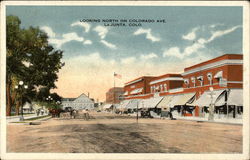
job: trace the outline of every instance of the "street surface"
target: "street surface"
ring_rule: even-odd
[[[9,123],[7,127],[7,152],[57,152],[80,153],[242,153],[242,125],[236,125],[201,122],[180,120],[156,119],[139,119],[139,123],[137,125],[135,117],[116,115],[110,113],[90,112],[91,119],[87,121],[82,119],[64,119],[54,118],[44,122],[40,125],[33,125],[13,124]]]

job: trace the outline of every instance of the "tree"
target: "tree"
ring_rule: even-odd
[[[36,100],[38,92],[40,91],[40,88],[47,88],[49,89],[56,88],[55,82],[58,78],[57,74],[62,66],[60,60],[61,60],[63,51],[59,50],[55,50],[52,46],[48,44],[48,37],[46,33],[42,31],[37,27],[29,27],[28,29],[24,29],[20,28],[21,20],[16,16],[7,16],[6,20],[7,36],[7,43],[6,66],[6,96],[7,100],[6,113],[8,117],[11,113],[11,108],[14,104],[17,114],[19,109],[20,101],[24,103],[28,101]],[[21,93],[16,90],[14,86],[18,85],[19,80],[23,81],[28,85],[28,89]],[[19,95],[22,94],[22,96]]]

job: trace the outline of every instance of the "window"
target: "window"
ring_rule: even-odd
[[[155,88],[157,93],[159,90],[159,86],[155,86],[157,87]]]
[[[160,88],[160,92],[164,91],[163,90],[163,85],[161,83]]]
[[[200,86],[203,86],[203,76],[199,76],[198,78],[197,76],[197,80],[200,82]]]
[[[194,85],[192,86],[195,87],[196,87],[196,83],[195,85],[196,81],[195,77],[191,77],[191,80]]]
[[[167,84],[164,84],[164,90],[167,91]]]
[[[213,84],[212,79],[212,73],[208,73],[207,76],[207,77],[209,81],[209,85],[212,85]]]
[[[184,82],[187,87],[188,89],[189,87],[189,79],[184,79]]]

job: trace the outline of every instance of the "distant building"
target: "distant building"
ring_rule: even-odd
[[[106,103],[115,104],[120,103],[121,100],[123,100],[123,98],[124,91],[123,87],[116,87],[114,88],[115,87],[111,88],[107,91],[109,92],[106,92]]]
[[[63,109],[67,108],[65,107],[70,107],[76,110],[86,109],[90,110],[94,109],[94,103],[93,99],[90,98],[83,93],[79,97],[75,98],[63,98],[62,101]]]

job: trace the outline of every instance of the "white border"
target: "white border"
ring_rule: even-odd
[[[67,5],[74,6],[83,5],[88,6],[92,5],[105,6],[132,6],[136,5],[141,6],[243,6],[243,35],[244,71],[244,113],[245,113],[243,118],[244,122],[243,129],[243,154],[117,154],[105,154],[101,153],[95,154],[84,154],[66,153],[68,154],[58,153],[6,153],[6,121],[4,117],[5,113],[6,100],[5,99],[5,76],[6,64],[5,60],[6,56],[5,54],[1,54],[1,117],[1,158],[4,159],[167,159],[225,159],[249,159],[249,92],[249,6],[248,2],[238,1],[211,1],[213,2],[205,1],[202,2],[198,1],[173,1],[167,2],[159,1],[155,2],[147,1],[119,1],[121,2],[113,1],[88,1],[90,2],[74,1],[71,2],[67,1],[50,1],[46,2],[38,1],[33,2],[31,1],[6,1],[1,3],[1,53],[6,53],[6,48],[4,47],[6,43],[5,34],[5,9],[6,5],[42,5],[46,6],[53,5]]]

